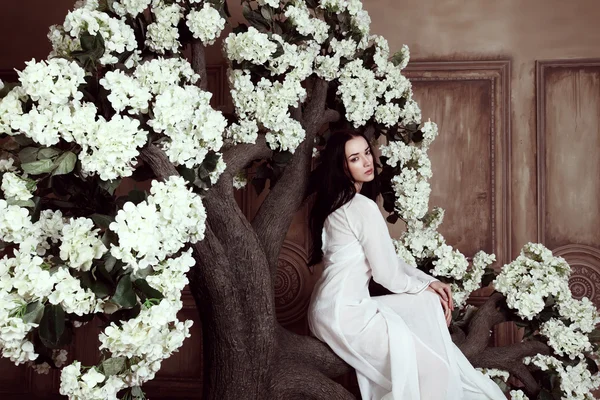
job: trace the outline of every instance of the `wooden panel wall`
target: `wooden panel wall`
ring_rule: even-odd
[[[538,172],[538,240],[571,263],[573,270],[570,286],[574,296],[579,298],[586,296],[600,306],[600,96],[600,59],[539,61],[536,65]]]

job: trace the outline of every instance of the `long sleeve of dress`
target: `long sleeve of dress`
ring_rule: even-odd
[[[384,219],[376,203],[364,196],[356,195],[352,203],[345,211],[349,226],[362,246],[371,269],[373,279],[394,293],[419,293],[428,287],[429,283],[435,279],[408,265],[397,256]]]

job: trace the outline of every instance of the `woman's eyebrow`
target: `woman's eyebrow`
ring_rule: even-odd
[[[353,156],[360,154],[358,153],[354,153],[349,156],[346,158],[349,158]],[[369,150],[369,147],[367,147],[364,151],[367,152],[365,151]]]

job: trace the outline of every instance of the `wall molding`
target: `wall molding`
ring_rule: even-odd
[[[537,239],[539,243],[545,243],[545,235],[546,223],[545,219],[546,211],[546,170],[545,166],[546,158],[546,88],[545,81],[548,70],[554,68],[571,68],[594,67],[600,67],[600,59],[571,59],[567,60],[542,60],[536,61],[536,75],[535,79],[536,91],[536,113],[537,167],[537,231],[538,229]]]
[[[511,60],[491,60],[489,61],[433,61],[411,62],[404,71],[406,77],[413,82],[426,81],[487,81],[491,87],[491,93],[490,160],[491,222],[492,247],[497,256],[497,261],[495,265],[497,269],[510,259],[511,253],[511,177],[511,123],[510,118],[511,110],[510,106],[511,94],[510,86],[511,82]],[[500,146],[500,151],[495,147]]]

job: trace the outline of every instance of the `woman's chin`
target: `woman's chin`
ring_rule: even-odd
[[[363,176],[364,182],[368,182],[373,181],[374,177],[374,174],[368,174],[370,175],[365,175]]]

